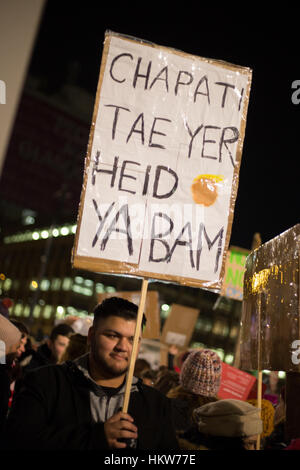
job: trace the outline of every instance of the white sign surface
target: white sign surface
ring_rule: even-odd
[[[86,167],[79,225],[76,237],[75,260],[85,259],[117,261],[127,266],[130,274],[146,274],[154,278],[183,280],[188,279],[207,285],[218,284],[225,259],[230,235],[237,185],[251,77],[250,69],[210,60],[133,40],[109,33],[102,65],[101,85],[96,106],[96,118]],[[119,272],[115,267],[111,271]]]

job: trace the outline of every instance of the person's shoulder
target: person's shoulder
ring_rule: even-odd
[[[143,393],[148,396],[158,401],[161,401],[167,403],[170,401],[162,392],[158,390],[153,387],[149,386],[145,384],[141,384],[140,387]]]
[[[61,376],[65,374],[65,372],[61,366],[62,365],[44,365],[33,369],[29,369],[26,373],[24,378],[25,382],[34,380],[38,382],[46,381],[50,380],[55,377]]]

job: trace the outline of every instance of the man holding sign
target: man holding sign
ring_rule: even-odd
[[[115,297],[104,300],[94,311],[94,322],[88,334],[90,352],[73,362],[67,362],[61,365],[44,367],[30,373],[25,377],[23,385],[13,404],[6,430],[6,447],[10,449],[43,449],[47,450],[66,449],[95,450],[120,449],[133,446],[139,449],[177,449],[178,446],[171,420],[169,400],[154,389],[143,384],[138,379],[133,378],[131,389],[131,397],[128,413],[120,412],[124,399],[125,381],[130,359],[137,318],[138,307],[129,301]]]

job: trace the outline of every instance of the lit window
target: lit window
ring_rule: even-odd
[[[65,278],[64,279],[62,283],[62,289],[66,291],[71,290],[73,282],[72,278],[67,277]]]
[[[104,285],[101,283],[97,283],[96,286],[96,293],[104,293],[105,291]]]
[[[71,229],[72,233],[75,234],[76,233],[77,225],[73,225]]]
[[[12,280],[10,278],[6,278],[3,284],[3,290],[8,290],[10,289],[12,284]]]
[[[65,310],[63,306],[58,306],[56,310],[56,318],[62,319],[63,317],[64,319]]]
[[[53,237],[58,237],[59,235],[59,230],[55,228],[55,229],[52,230],[52,233]]]
[[[74,279],[75,283],[78,284],[82,284],[84,280],[82,277],[78,276],[77,275]]]
[[[47,319],[51,318],[53,307],[51,305],[47,305],[44,307],[43,314],[43,318]]]
[[[50,285],[50,281],[47,279],[43,279],[41,282],[41,283],[40,287],[41,291],[45,291],[49,290]]]
[[[60,290],[61,284],[61,279],[57,278],[54,278],[52,281],[51,286],[51,290],[56,291]]]
[[[228,364],[232,364],[234,359],[234,356],[231,354],[229,354],[225,356],[225,362]]]
[[[47,230],[43,230],[41,233],[41,237],[44,239],[47,239],[49,236],[49,232]]]
[[[15,316],[21,316],[23,311],[23,304],[21,303],[17,303],[16,302],[15,307],[13,312]]]
[[[62,227],[60,230],[60,234],[63,236],[65,236],[69,234],[69,230],[68,227]]]
[[[278,376],[281,380],[282,379],[286,378],[286,372],[284,371],[280,371],[278,372]]]
[[[33,317],[35,318],[39,318],[41,311],[41,307],[40,305],[36,305],[34,308],[33,313]]]
[[[93,281],[89,279],[85,279],[84,281],[84,285],[88,287],[93,287],[94,285],[94,281]]]
[[[29,317],[30,313],[30,307],[31,306],[27,305],[24,307],[23,316],[25,317]]]
[[[38,284],[36,280],[32,280],[29,287],[30,289],[30,290],[34,291],[38,288]]]
[[[106,288],[106,292],[111,293],[116,292],[116,291],[115,287],[111,286],[107,286]]]
[[[32,238],[33,240],[37,240],[41,237],[40,236],[38,232],[33,232],[32,234]]]

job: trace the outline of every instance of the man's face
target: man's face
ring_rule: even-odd
[[[48,345],[52,353],[53,358],[57,361],[55,362],[60,362],[65,351],[68,346],[69,342],[70,341],[68,337],[62,335],[58,335],[54,341],[49,340],[49,341]]]
[[[99,320],[96,325],[90,328],[89,333],[89,340],[91,348],[91,355],[100,373],[108,378],[119,377],[126,373],[128,368],[131,355],[136,324],[136,320],[129,320],[115,316],[111,316],[107,318]]]

